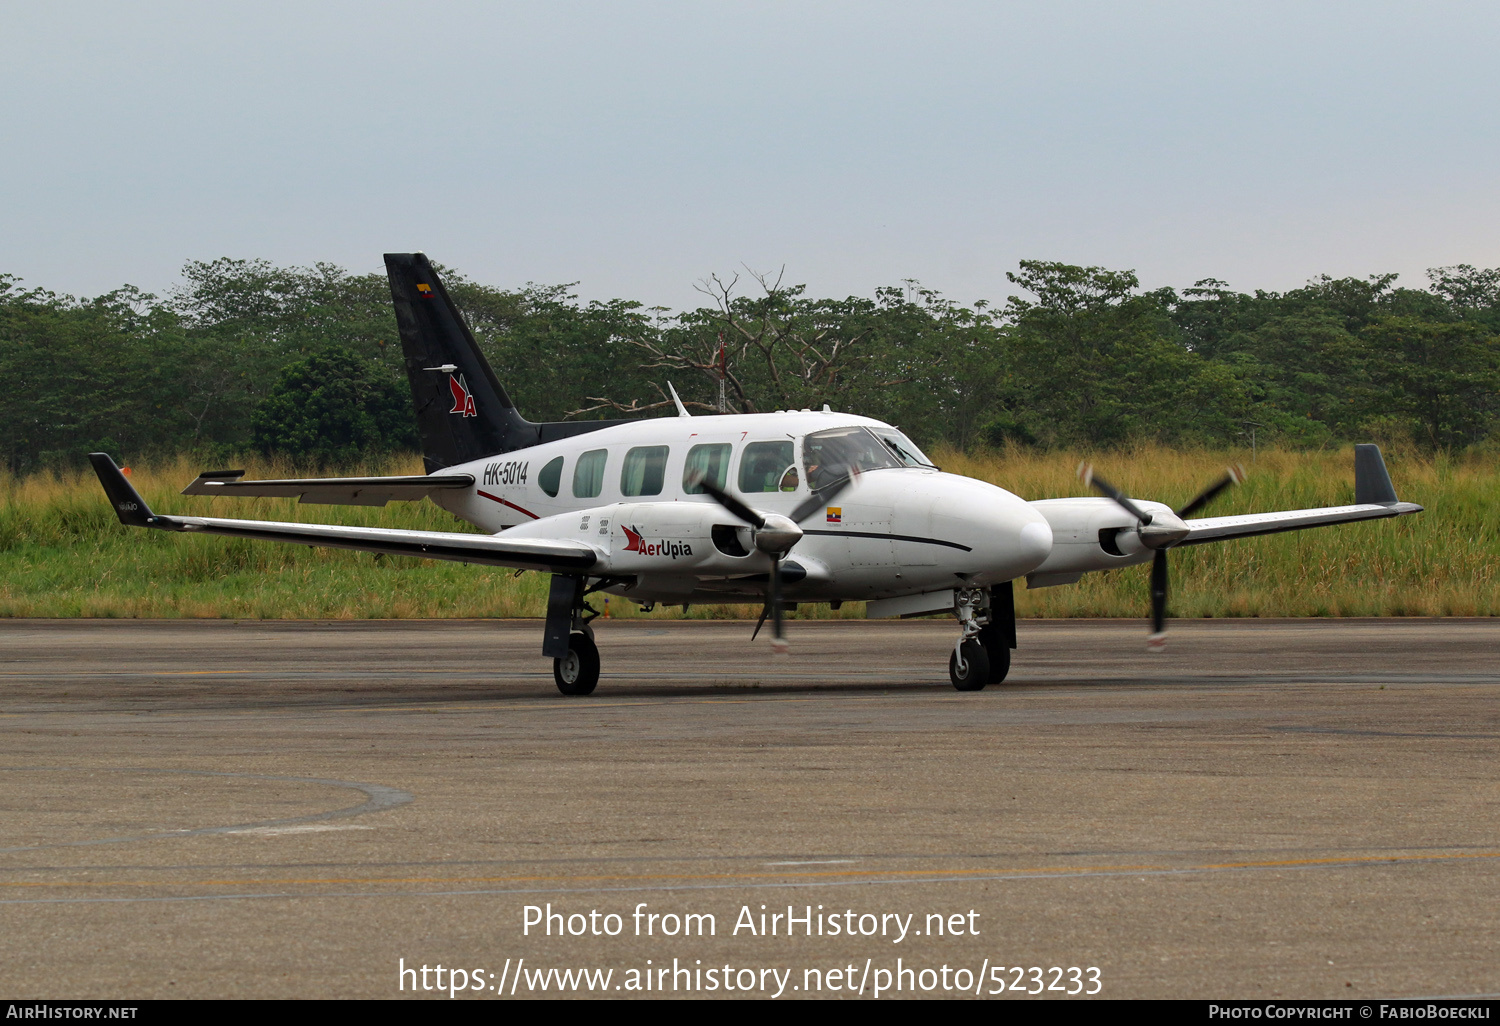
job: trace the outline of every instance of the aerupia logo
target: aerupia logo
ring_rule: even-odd
[[[450,375],[448,379],[454,402],[454,407],[450,410],[450,414],[459,414],[463,417],[478,417],[474,399],[468,389],[463,375]]]
[[[644,556],[669,556],[674,560],[679,556],[692,556],[692,549],[688,543],[673,541],[646,542],[640,532],[622,524],[621,529],[626,536],[627,543],[623,551],[639,553]]]

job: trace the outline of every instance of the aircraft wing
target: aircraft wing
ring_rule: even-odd
[[[588,545],[572,541],[498,536],[452,532],[420,531],[154,514],[106,453],[90,454],[91,462],[121,522],[129,526],[270,540],[321,547],[331,547],[551,572],[577,573],[594,567],[599,553]]]
[[[1422,512],[1424,507],[1398,499],[1378,447],[1372,444],[1355,445],[1355,503],[1351,505],[1199,519],[1185,521],[1190,533],[1175,545],[1189,545],[1371,519],[1386,518]]]
[[[260,480],[241,480],[245,471],[204,471],[182,491],[187,495],[227,495],[251,497],[297,497],[301,503],[383,506],[389,501],[420,500],[436,490],[467,488],[474,484],[473,475],[465,474]]]
[[[1342,506],[1196,519],[1185,521],[1191,533],[1174,547],[1371,519],[1387,518],[1421,512],[1424,507],[1410,502],[1370,503]]]

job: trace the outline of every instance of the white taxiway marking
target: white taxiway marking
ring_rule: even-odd
[[[358,825],[307,824],[301,825],[256,827],[239,830],[226,831],[233,836],[258,836],[262,837],[319,832],[357,830],[373,830],[372,826]]]
[[[823,860],[784,861],[765,863],[764,866],[774,866],[778,867],[785,866],[824,865],[843,864],[855,863],[859,860],[847,859],[830,859]]]

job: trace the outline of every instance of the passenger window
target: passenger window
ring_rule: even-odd
[[[632,447],[626,454],[621,475],[621,493],[626,496],[659,495],[663,488],[666,462],[669,450],[667,446]]]
[[[751,443],[745,447],[741,460],[739,475],[739,490],[744,493],[778,492],[785,471],[794,464],[793,442],[789,441]],[[791,482],[795,489],[795,477]]]
[[[538,482],[543,491],[550,497],[556,497],[560,489],[561,475],[565,457],[558,456],[546,464],[539,473]]]
[[[607,450],[601,449],[587,452],[581,455],[576,462],[573,478],[573,496],[580,498],[591,498],[599,496],[601,492],[607,455]]]
[[[700,479],[708,481],[722,490],[727,486],[728,468],[732,447],[729,443],[695,445],[688,452],[684,468],[683,485],[686,494],[704,494]]]

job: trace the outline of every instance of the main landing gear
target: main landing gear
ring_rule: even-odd
[[[991,589],[963,588],[955,590],[955,613],[961,628],[961,635],[949,659],[950,680],[958,691],[978,691],[990,684],[998,684],[1007,677],[1010,666],[1012,649],[1016,647],[1013,587],[1011,581]]]
[[[568,650],[565,656],[553,660],[553,671],[555,683],[562,694],[570,696],[581,696],[591,694],[597,685],[600,673],[600,657],[590,629],[587,633],[580,631],[570,632],[568,639]]]
[[[585,578],[554,574],[551,580],[543,649],[543,655],[552,657],[554,680],[560,692],[568,696],[587,696],[595,690],[600,676],[600,659],[590,622],[599,614],[584,601],[589,593],[610,583],[608,579],[601,579],[590,589]]]

